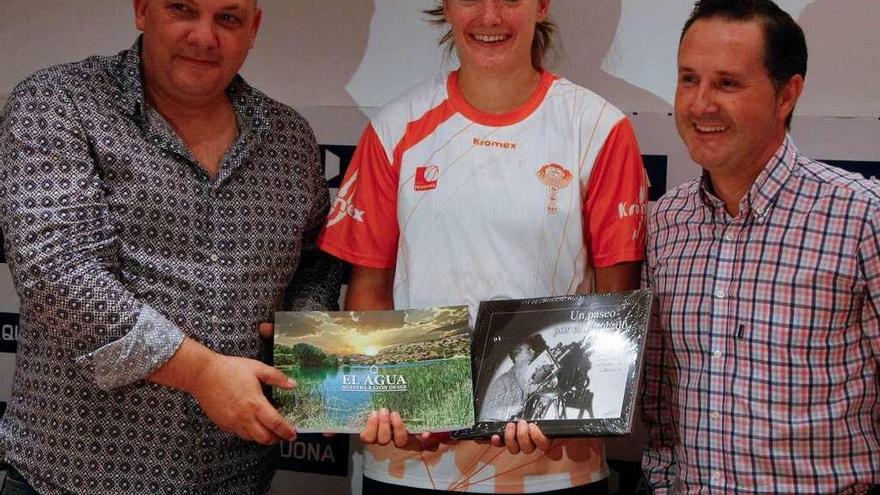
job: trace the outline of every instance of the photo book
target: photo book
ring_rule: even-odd
[[[294,390],[273,390],[273,397],[283,416],[301,432],[360,433],[370,412],[382,408],[398,411],[410,432],[449,431],[472,426],[474,422],[471,346],[466,306],[395,311],[343,312],[279,312],[275,314],[274,366],[297,381],[298,385]]]
[[[476,425],[453,433],[455,438],[487,438],[494,434],[502,435],[507,422],[522,419],[537,423],[545,434],[557,436],[614,436],[630,434],[642,363],[643,349],[653,295],[647,289],[611,294],[580,295],[518,300],[485,301],[480,304],[472,346]]]

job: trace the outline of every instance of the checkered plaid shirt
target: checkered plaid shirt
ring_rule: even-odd
[[[655,493],[722,494],[783,493],[863,493],[880,481],[880,319],[880,184],[803,157],[787,137],[740,204],[740,214],[734,218],[725,211],[723,202],[709,192],[705,181],[695,180],[669,192],[656,204],[648,223],[648,283],[656,291],[656,312],[647,346],[643,410],[652,441],[644,456],[644,468]]]

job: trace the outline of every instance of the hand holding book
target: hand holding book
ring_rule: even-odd
[[[449,444],[457,442],[447,433],[442,432],[438,433],[423,432],[418,434],[410,434],[402,420],[400,414],[395,411],[389,411],[385,408],[371,412],[364,427],[359,436],[362,443],[369,444],[387,445],[392,444],[398,448],[416,451],[432,451],[437,449],[440,444]]]
[[[497,434],[492,436],[490,441],[494,447],[506,447],[509,452],[514,455],[519,453],[530,454],[537,449],[546,452],[552,448],[552,440],[543,433],[538,425],[534,423],[529,423],[521,419],[516,422],[508,422],[505,427],[503,438]]]

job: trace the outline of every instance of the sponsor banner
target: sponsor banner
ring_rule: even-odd
[[[819,160],[833,166],[841,168],[850,172],[861,174],[867,178],[875,180],[880,179],[880,162],[862,161],[836,160]]]
[[[279,443],[280,455],[276,464],[276,469],[344,477],[348,477],[349,451],[349,435],[342,434],[327,438],[320,434],[304,434],[298,436],[296,441]]]
[[[666,191],[667,177],[668,157],[665,155],[643,155],[642,158],[646,169],[650,184],[649,191],[649,201],[657,201]]]
[[[15,353],[17,349],[17,343],[19,320],[19,314],[15,313],[0,313],[0,352],[7,353]]]
[[[354,153],[356,147],[351,145],[323,145],[319,145],[321,162],[323,166],[328,185],[332,189],[331,193],[334,193],[339,187]]]

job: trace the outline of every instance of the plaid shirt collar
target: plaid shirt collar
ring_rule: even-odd
[[[746,215],[761,217],[771,209],[784,185],[796,171],[798,151],[790,136],[786,135],[784,140],[753,183],[749,191],[741,200],[739,206],[739,211]],[[714,214],[725,214],[725,203],[713,193],[708,174],[704,172],[702,176],[699,191],[699,197],[703,204]]]
[[[115,76],[121,90],[119,101],[126,113],[136,118],[143,128],[147,111],[143,85],[141,53],[142,36],[135,41],[132,47],[119,53]],[[268,115],[266,97],[252,87],[239,75],[235,75],[226,90],[232,103],[239,121],[240,128],[243,133],[251,133],[264,136],[269,130]]]

